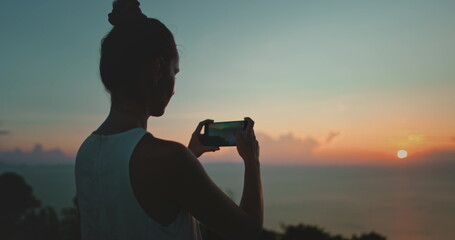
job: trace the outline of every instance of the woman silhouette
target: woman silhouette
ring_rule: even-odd
[[[237,150],[245,164],[244,189],[239,207],[217,187],[206,173],[197,158],[205,152],[218,150],[220,148],[204,146],[201,142],[201,129],[209,120],[201,121],[192,136],[188,147],[176,142],[156,138],[147,130],[147,119],[151,116],[158,117],[164,114],[165,109],[174,92],[175,75],[179,72],[179,59],[172,33],[158,20],[146,17],[140,10],[138,0],[119,0],[114,2],[112,11],[109,15],[109,21],[114,27],[103,39],[101,48],[100,71],[102,81],[111,98],[110,113],[104,122],[82,143],[77,154],[75,171],[78,205],[80,213],[82,239],[110,239],[155,239],[159,240],[176,239],[202,239],[198,222],[224,239],[256,239],[263,226],[263,201],[259,157],[259,147],[253,130],[254,122],[249,118],[245,118],[249,125],[244,133],[237,133]]]

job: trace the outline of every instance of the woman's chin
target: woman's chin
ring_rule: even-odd
[[[159,117],[163,115],[165,112],[165,108],[164,108],[160,110],[154,110],[150,111],[151,114],[149,115],[155,117]]]

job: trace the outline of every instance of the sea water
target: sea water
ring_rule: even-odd
[[[262,166],[262,175],[265,209],[265,228],[280,231],[283,224],[295,224],[302,223],[316,225],[334,234],[341,234],[345,236],[373,231],[377,232],[392,240],[455,240],[455,172],[453,168],[377,167],[366,167]],[[75,193],[73,165],[1,165],[0,172],[13,171],[23,176],[28,184],[32,186],[34,195],[41,200],[43,206],[52,206],[58,210],[71,206]],[[238,203],[240,201],[243,185],[243,164],[204,164],[205,169],[219,187]]]

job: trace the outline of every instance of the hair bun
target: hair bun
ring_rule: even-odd
[[[117,0],[113,2],[113,7],[112,12],[108,14],[108,19],[110,23],[114,26],[128,25],[140,22],[146,20],[147,16],[144,15],[139,7],[140,3],[136,0]]]

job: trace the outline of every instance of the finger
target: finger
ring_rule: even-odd
[[[260,146],[258,142],[256,140],[257,144],[257,151],[259,157],[260,151]]]
[[[203,134],[196,134],[199,136],[196,136],[196,138],[202,146],[203,144],[204,146],[205,141],[204,136]]]
[[[211,151],[214,152],[220,150],[220,148],[215,146],[211,147],[209,147],[205,149],[205,152]]]
[[[236,140],[237,144],[242,141],[242,135],[241,131],[236,131],[235,136],[236,134]]]
[[[253,140],[257,140],[256,139],[255,133],[253,128],[251,131],[251,135]]]
[[[201,152],[201,156],[203,153],[210,152],[214,152],[220,150],[220,148],[216,146],[205,146],[200,149],[202,153]]]
[[[245,131],[245,135],[250,135],[254,125],[254,121],[250,118],[248,117],[243,118],[245,119],[247,126],[247,127]]]
[[[213,123],[214,121],[215,120],[207,119],[205,120],[200,122],[196,128],[194,132],[195,133],[199,133],[197,134],[201,133],[202,129],[203,126],[209,123]]]

